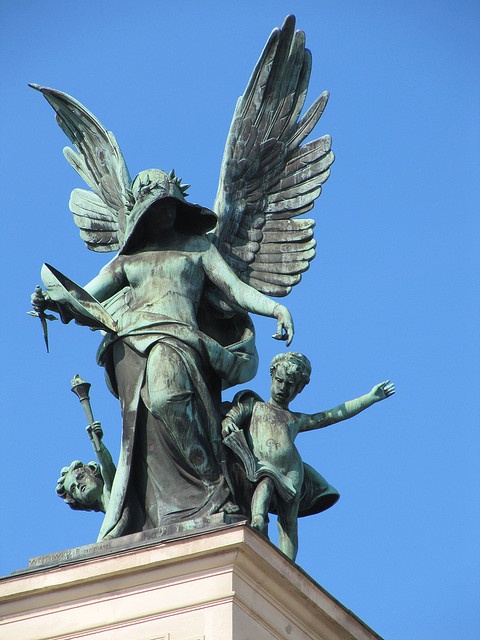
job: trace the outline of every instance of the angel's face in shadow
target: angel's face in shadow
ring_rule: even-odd
[[[174,202],[170,201],[163,202],[158,200],[150,206],[148,210],[144,215],[142,219],[142,234],[145,240],[152,242],[164,240],[166,236],[173,232],[176,219],[176,206]]]

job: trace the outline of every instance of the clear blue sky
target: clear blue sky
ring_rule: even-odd
[[[58,1],[4,0],[0,3],[1,127],[1,160],[3,221],[2,404],[0,574],[27,566],[27,558],[93,542],[100,526],[100,515],[71,511],[54,495],[59,469],[76,458],[92,460],[82,409],[68,387],[75,372],[91,381],[93,410],[104,426],[106,443],[117,456],[121,422],[116,400],[108,393],[94,355],[100,336],[76,325],[50,324],[51,354],[46,356],[39,323],[25,314],[43,261],[48,261],[79,283],[87,282],[109,258],[86,251],[68,210],[69,191],[83,184],[60,153],[67,141],[43,97],[26,86],[30,81],[64,90],[85,104],[118,138],[132,175],[147,167],[173,168],[191,185],[190,200],[212,206],[222,153],[233,109],[269,33],[293,12],[314,56],[308,104],[326,88],[332,97],[315,133],[331,133],[337,159],[314,212],[319,253],[302,282],[287,299],[298,330],[292,348],[309,356],[314,368],[310,386],[296,399],[294,409],[310,412],[327,409],[369,390],[374,383],[391,377],[398,394],[346,423],[298,437],[302,455],[339,489],[342,500],[328,512],[301,521],[299,564],[320,584],[388,640],[473,640],[479,633],[480,448],[479,429],[479,119],[480,5],[468,0],[435,0],[394,2],[341,0],[196,2]],[[251,387],[264,396],[268,391],[268,363],[280,346],[271,339],[273,321],[256,319],[261,368]]]

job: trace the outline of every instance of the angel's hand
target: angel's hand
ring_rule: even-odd
[[[235,424],[231,419],[232,418],[226,417],[222,422],[222,437],[224,438],[233,432],[239,430],[237,426]]]
[[[285,340],[288,347],[293,340],[294,332],[293,319],[288,309],[284,305],[277,304],[274,311],[274,316],[277,320],[277,333],[272,336],[274,339],[281,340]]]
[[[388,380],[374,386],[371,391],[370,394],[374,403],[385,399],[389,397],[395,393],[395,389],[394,384]]]
[[[31,296],[31,303],[35,312],[38,313],[43,313],[46,309],[55,310],[54,304],[49,297],[46,291],[43,291],[38,284]]]

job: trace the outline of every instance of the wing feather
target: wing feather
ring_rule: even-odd
[[[321,185],[317,188],[309,189],[305,194],[299,193],[290,197],[287,196],[292,194],[287,192],[286,197],[280,201],[272,196],[267,199],[267,205],[266,212],[268,213],[287,212],[287,218],[289,213],[295,215],[295,210],[301,208],[305,203],[305,196],[307,196],[313,201],[321,194]]]
[[[272,263],[261,262],[257,261],[253,267],[248,267],[250,273],[255,274],[262,272],[277,274],[293,275],[297,273],[302,273],[308,269],[310,261],[297,259],[295,262],[286,262],[278,261],[274,263],[274,267],[272,267]]]
[[[292,286],[281,286],[264,282],[253,277],[249,278],[249,279],[249,284],[255,288],[259,291],[269,296],[282,297],[287,295],[290,293]]]
[[[315,247],[305,251],[290,251],[282,255],[278,253],[263,253],[256,255],[255,266],[262,263],[279,264],[296,263],[300,261],[306,261],[310,262],[315,256]]]
[[[302,242],[284,242],[266,243],[262,248],[262,255],[272,254],[276,255],[305,253],[315,248],[316,244],[316,240],[312,237],[310,240]]]
[[[315,225],[315,220],[306,218],[291,220],[293,219],[279,220],[270,217],[266,222],[264,226],[264,233],[270,232],[279,231],[285,234],[294,231],[313,229]]]
[[[294,286],[300,282],[302,275],[300,274],[283,274],[271,272],[270,273],[253,270],[250,274],[249,279],[253,278],[259,282],[265,283],[264,286],[270,285],[281,286]]]
[[[81,238],[90,245],[99,245],[106,246],[114,244],[116,245],[117,241],[116,234],[114,233],[102,230],[94,231],[96,230],[91,230],[85,231],[81,228],[80,233]]]
[[[106,223],[111,222],[111,212],[109,208],[95,193],[82,189],[74,189],[71,193],[69,205],[71,211],[79,216],[90,217],[95,220],[101,220]]]
[[[289,231],[288,240],[290,242],[300,242],[304,243],[309,240],[313,237],[313,230],[311,229],[306,230],[300,229],[292,229]],[[285,233],[282,231],[266,231],[263,235],[263,241],[265,245],[270,244],[277,246],[278,244],[285,241]]]
[[[315,254],[314,221],[295,218],[311,209],[330,173],[330,166],[334,160],[330,136],[326,135],[302,145],[321,117],[328,100],[328,92],[322,93],[300,119],[300,114],[305,104],[312,64],[311,53],[305,46],[305,34],[295,30],[295,19],[288,15],[281,29],[275,29],[268,40],[243,94],[238,100],[227,139],[214,208],[220,218],[212,239],[229,264],[244,281],[270,295],[286,295],[299,281]]]
[[[79,227],[81,237],[84,241],[88,249],[101,252],[118,250],[121,247],[118,236],[118,224],[117,219],[113,216],[109,207],[103,202],[99,196],[92,192],[81,189],[74,189],[71,194],[69,205],[72,212],[75,224]]]
[[[96,117],[79,102],[67,94],[54,89],[31,84],[31,87],[41,92],[55,111],[57,122],[77,150],[66,147],[63,152],[67,160],[91,189],[93,193],[78,189],[73,191],[70,201],[70,206],[76,223],[81,229],[81,236],[85,241],[88,248],[97,251],[112,251],[118,249],[123,241],[125,226],[125,215],[133,204],[133,197],[130,190],[131,180],[123,155],[113,133],[106,130]],[[91,217],[91,223],[85,220]]]

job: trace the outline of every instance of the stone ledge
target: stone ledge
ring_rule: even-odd
[[[86,558],[98,557],[115,552],[137,548],[161,542],[168,542],[209,531],[214,531],[236,523],[246,523],[246,517],[233,514],[220,513],[211,516],[207,516],[197,519],[153,529],[113,539],[106,540],[62,551],[31,558],[27,568],[15,571],[13,575],[28,572],[36,568],[46,568],[50,566],[57,566]]]
[[[207,640],[277,640],[282,637],[297,640],[380,640],[377,635],[258,533],[243,523],[223,524],[212,530],[190,532],[169,541],[146,537],[123,540],[124,547],[97,550],[97,555],[78,555],[87,553],[85,546],[53,560],[48,564],[36,565],[0,581],[0,637],[28,640],[63,640],[74,638],[91,638],[97,640],[151,640],[155,639],[184,640],[197,637]]]

